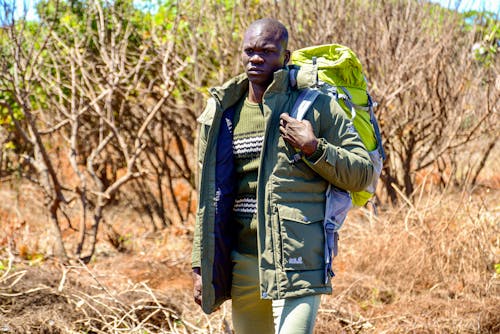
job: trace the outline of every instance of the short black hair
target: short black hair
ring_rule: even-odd
[[[277,36],[281,42],[285,50],[286,48],[287,50],[288,43],[288,39],[289,37],[287,28],[279,21],[275,19],[271,18],[262,18],[251,23],[248,29],[253,26],[258,26],[263,25],[272,27],[276,32],[279,35]]]

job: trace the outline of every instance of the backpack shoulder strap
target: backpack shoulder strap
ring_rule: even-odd
[[[383,161],[387,160],[386,159],[386,156],[384,148],[383,149],[382,138],[379,126],[373,110],[374,103],[373,102],[371,96],[367,93],[368,97],[370,118],[370,120],[372,124],[377,142],[378,146],[378,149]]]
[[[313,103],[320,94],[319,90],[307,88],[302,91],[296,101],[290,114],[290,116],[298,120],[302,120],[309,109]]]

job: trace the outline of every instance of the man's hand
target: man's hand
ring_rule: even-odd
[[[284,140],[291,144],[294,148],[298,149],[303,152],[307,156],[309,156],[315,152],[318,144],[318,140],[314,134],[312,127],[309,121],[305,120],[298,121],[298,120],[293,118],[286,113],[282,113],[280,117],[280,132]]]
[[[195,267],[192,272],[193,286],[193,290],[194,300],[197,304],[201,306],[202,302],[202,282],[201,271],[199,267]]]

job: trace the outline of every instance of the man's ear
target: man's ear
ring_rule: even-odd
[[[285,55],[284,62],[283,66],[286,66],[288,63],[290,59],[291,55],[291,54],[290,50],[285,50]]]

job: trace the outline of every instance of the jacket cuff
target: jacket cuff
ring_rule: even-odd
[[[194,252],[192,253],[191,266],[192,268],[201,267],[201,260],[199,256],[199,255]]]
[[[321,138],[318,140],[318,144],[316,150],[308,157],[304,157],[309,163],[314,164],[324,155],[326,148],[326,143],[325,139]]]

